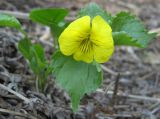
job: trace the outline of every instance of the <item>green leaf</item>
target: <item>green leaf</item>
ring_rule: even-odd
[[[119,13],[113,18],[112,25],[111,25],[113,33],[113,37],[115,45],[127,45],[141,47],[143,48],[147,46],[148,43],[152,40],[155,35],[156,34],[149,34],[142,23],[141,22],[141,21],[134,16],[129,14],[130,13],[125,12],[121,12]]]
[[[59,24],[51,26],[51,33],[52,33],[54,37],[58,38],[59,36],[62,32],[68,25],[69,23],[64,21],[62,22],[59,23]]]
[[[54,44],[55,48],[59,48],[57,47],[58,45],[58,39],[60,35],[63,31],[68,25],[70,23],[66,22],[62,21],[64,22],[60,22],[59,24],[51,26],[51,32],[54,38]]]
[[[95,3],[91,3],[85,6],[85,7],[81,9],[78,15],[80,17],[88,15],[92,18],[93,18],[98,15],[100,15],[102,17],[110,24],[112,20],[112,16],[108,13],[106,12],[99,6]]]
[[[39,44],[36,44],[32,45],[33,49],[32,47],[33,52],[35,52],[37,58],[38,56],[38,58],[41,62],[45,62],[46,61],[45,58],[45,53],[43,47]]]
[[[30,19],[34,21],[44,25],[51,26],[55,25],[62,21],[67,14],[68,14],[68,10],[64,9],[56,8],[47,8],[43,9],[35,9],[30,12]]]
[[[32,45],[30,40],[26,38],[25,38],[21,40],[20,40],[18,44],[18,48],[23,55],[26,59],[30,60],[32,57],[30,53],[30,48]]]
[[[30,39],[25,38],[25,39],[20,40],[18,46],[18,47],[20,51],[23,55],[29,62],[31,68],[35,74],[38,74],[40,71],[44,70],[45,66],[46,68],[46,63],[44,51],[43,47],[39,44],[33,44],[35,45],[31,44],[31,43]]]
[[[45,53],[43,47],[39,44],[31,44],[31,41],[28,39],[26,38],[19,41],[18,47],[20,51],[23,55],[29,62],[30,67],[35,74],[38,78],[38,86],[40,89],[42,93],[44,90],[45,85],[47,80],[46,80],[48,75],[50,74],[53,69],[47,62],[45,58]]]
[[[19,21],[13,16],[12,16],[5,14],[0,13],[0,26],[10,27],[18,29],[21,29],[21,25]]]
[[[141,45],[137,43],[135,39],[128,35],[126,32],[122,31],[120,32],[113,32],[114,44],[117,45],[123,45],[121,44],[131,46],[136,46],[141,47]],[[123,41],[126,40],[127,40],[127,42]]]
[[[60,86],[68,92],[71,98],[72,106],[72,107],[75,112],[78,108],[78,107],[80,100],[85,93],[91,93],[91,92],[96,90],[100,85],[102,80],[102,71],[98,71],[96,66],[92,64],[87,64],[83,62],[79,62],[75,61],[72,57],[68,57],[63,55],[59,52],[57,52],[54,56],[52,65],[54,68],[54,73],[56,77],[56,80],[59,85]]]
[[[44,51],[43,47],[39,44],[35,44],[33,45],[32,45],[30,49],[30,53],[31,57],[32,57],[30,61],[30,65],[32,69],[34,72],[34,73],[38,74],[42,71],[43,71],[46,66],[46,63]]]

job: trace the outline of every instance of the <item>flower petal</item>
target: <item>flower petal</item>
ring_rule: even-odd
[[[78,49],[73,56],[75,60],[79,61],[83,61],[89,63],[91,63],[93,60],[93,55],[94,51],[92,50],[89,52],[84,53],[79,49]]]
[[[80,44],[80,41],[84,39],[86,37],[87,37],[90,32],[90,18],[89,16],[85,16],[83,17],[82,17],[72,22],[62,33],[59,38],[59,43],[60,49],[63,54],[68,56],[73,54],[78,48]]]
[[[114,45],[112,35],[112,30],[108,23],[100,16],[97,16],[93,18],[92,23],[91,35],[90,37],[92,44],[93,42],[94,50],[94,59],[99,63],[103,63],[107,61],[108,61],[112,54],[114,50]]]

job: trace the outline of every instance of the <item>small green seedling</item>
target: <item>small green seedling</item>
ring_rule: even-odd
[[[121,12],[113,16],[105,11],[96,4],[94,3],[90,3],[79,11],[76,20],[70,23],[64,20],[68,13],[68,10],[64,9],[57,8],[35,9],[30,12],[30,19],[33,21],[49,27],[54,38],[54,45],[55,50],[50,62],[45,57],[44,48],[39,44],[35,44],[31,43],[31,39],[28,38],[27,35],[22,28],[19,22],[15,17],[4,14],[0,14],[0,26],[3,26],[15,28],[22,32],[24,34],[24,38],[19,42],[18,47],[20,52],[21,52],[28,62],[30,67],[36,76],[38,83],[38,87],[41,92],[44,92],[45,86],[49,75],[56,76],[55,81],[59,86],[67,91],[71,98],[71,102],[73,111],[77,111],[80,100],[84,95],[90,93],[94,91],[101,85],[103,78],[103,73],[100,64],[107,62],[114,52],[114,47],[123,45],[126,46],[132,46],[141,48],[145,48],[155,35],[156,34],[149,34],[142,24],[139,19],[127,12]]]

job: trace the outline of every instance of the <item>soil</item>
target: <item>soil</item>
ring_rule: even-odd
[[[117,47],[113,56],[103,67],[104,71],[104,78],[103,83],[97,91],[89,95],[85,95],[81,102],[79,111],[77,113],[73,113],[70,107],[70,99],[66,92],[56,86],[53,79],[49,78],[46,89],[46,93],[45,95],[36,91],[35,84],[35,76],[29,68],[27,62],[20,53],[17,48],[17,44],[22,36],[16,30],[7,28],[0,28],[0,84],[5,86],[26,97],[31,100],[30,104],[25,102],[15,95],[12,94],[2,88],[0,91],[0,119],[160,119],[160,37],[155,38],[149,45],[148,48],[142,49],[131,47]],[[23,12],[29,12],[32,8],[61,7],[68,8],[70,12],[69,18],[76,18],[76,12],[87,3],[94,1],[96,2],[113,15],[122,10],[131,12],[140,18],[149,30],[160,28],[160,0],[107,0],[109,1],[101,0],[67,0],[69,1],[61,0],[33,0],[35,1],[27,0],[0,0],[0,10],[7,10]],[[42,35],[45,34],[47,28],[34,23],[28,20],[20,20],[23,26],[33,40],[33,42],[38,42]],[[46,56],[50,58],[53,48],[43,43],[46,52]],[[114,92],[118,83],[118,94],[112,97],[112,91]],[[119,76],[115,75],[116,72],[121,72]],[[49,37],[48,42],[53,41]]]

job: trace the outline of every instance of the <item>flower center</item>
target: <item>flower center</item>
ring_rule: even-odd
[[[88,37],[82,41],[81,40],[80,47],[81,52],[86,53],[90,52],[93,48],[93,44],[90,40],[90,35],[88,35]]]

